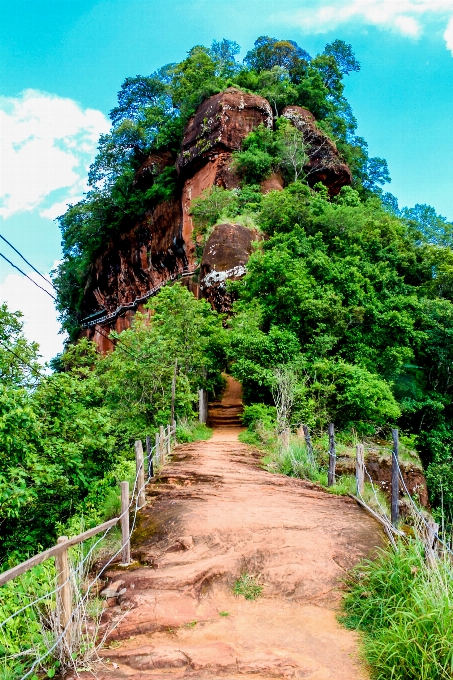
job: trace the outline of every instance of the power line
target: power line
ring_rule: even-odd
[[[41,374],[18,354],[15,352],[10,348],[1,340],[0,339],[0,343],[4,348],[4,349],[12,354],[18,359],[19,359],[20,363],[28,367],[36,376],[40,378]]]
[[[125,349],[124,343],[120,340],[116,339],[117,344],[109,336],[105,334],[98,328],[96,328],[97,324],[96,323],[95,328],[97,332],[108,340],[116,347],[119,345],[119,349],[121,349],[127,353],[137,361],[139,361],[139,357],[134,353],[128,349]],[[7,257],[0,252],[0,257],[1,257],[28,279],[35,285],[46,293],[55,301],[58,301],[52,294],[37,283],[17,266],[10,261]],[[52,283],[51,283],[29,262],[7,239],[0,234],[0,238],[4,241],[45,281],[51,285],[56,290]]]
[[[14,264],[5,256],[0,252],[0,257],[1,257],[6,261],[14,268],[17,270],[24,276],[28,279],[36,286],[46,293],[48,295],[55,301],[57,301],[55,297],[48,291],[41,286],[17,266]]]
[[[46,283],[51,285],[54,290],[56,290],[56,289],[52,282],[47,279],[28,261],[6,238],[0,234],[0,238],[16,252],[23,261],[35,271]]]

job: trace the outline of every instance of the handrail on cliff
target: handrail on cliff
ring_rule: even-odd
[[[98,314],[102,313],[102,309],[82,319],[82,328],[86,328],[107,322],[114,319],[123,311],[136,308],[140,303],[144,302],[154,295],[166,284],[179,278],[183,278],[194,274],[198,267],[195,267],[191,269],[185,267],[181,270],[174,273],[141,296],[137,296],[132,302],[119,305],[116,310],[99,318],[98,319]]]

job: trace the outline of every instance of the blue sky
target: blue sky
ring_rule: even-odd
[[[239,42],[243,56],[260,34],[295,40],[313,56],[336,37],[351,43],[363,68],[346,79],[346,93],[359,123],[358,132],[368,141],[370,154],[387,158],[393,182],[385,188],[397,196],[400,206],[429,203],[440,213],[453,221],[453,55],[453,0],[279,0],[118,0],[1,0],[0,55],[0,106],[2,146],[0,217],[0,232],[9,239],[46,275],[60,258],[60,232],[52,218],[64,211],[65,204],[84,195],[86,170],[95,153],[97,136],[108,129],[108,112],[115,104],[117,91],[126,76],[149,73],[165,63],[181,60],[192,46],[226,38]],[[59,350],[61,342],[51,300],[5,263],[0,261],[0,299],[25,312],[26,334],[40,342],[46,360]],[[10,256],[2,244],[1,251]]]

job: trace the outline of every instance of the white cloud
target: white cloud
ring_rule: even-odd
[[[0,97],[0,149],[1,157],[0,180],[0,215],[5,218],[17,212],[40,209],[43,216],[52,218],[64,211],[67,202],[75,202],[86,189],[86,180],[88,168],[95,155],[99,135],[109,130],[109,122],[102,112],[92,109],[83,109],[73,100],[33,90],[27,90],[15,98]],[[58,190],[64,190],[55,206],[46,205],[51,194]]]
[[[446,42],[447,50],[448,48],[451,52],[453,57],[453,17],[452,17],[449,22],[445,31],[444,36],[443,36]]]
[[[306,7],[295,12],[276,14],[275,19],[298,24],[301,28],[313,32],[324,33],[351,21],[361,21],[365,24],[377,26],[383,29],[396,31],[407,37],[417,38],[421,35],[425,22],[431,18],[436,18],[446,21],[450,18],[444,37],[448,48],[453,52],[453,17],[449,18],[453,12],[453,0],[318,0],[317,4],[307,3]]]
[[[40,352],[44,361],[48,361],[63,349],[64,336],[59,334],[60,326],[57,320],[57,314],[52,299],[23,276],[14,273],[8,275],[0,286],[0,302],[6,302],[10,311],[19,311],[23,312],[24,333],[28,340],[37,342],[40,346]],[[27,274],[40,285],[47,286],[33,271]],[[52,293],[52,289],[49,283],[48,289]]]

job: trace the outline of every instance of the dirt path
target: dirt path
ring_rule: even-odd
[[[148,485],[148,505],[142,512],[133,543],[133,555],[142,565],[125,573],[112,570],[108,576],[124,581],[120,588],[126,589],[106,612],[113,621],[119,621],[109,649],[105,650],[106,667],[95,674],[99,680],[185,678],[242,678],[248,674],[257,680],[264,678],[306,678],[310,680],[362,680],[367,677],[358,661],[356,635],[337,624],[335,611],[342,595],[338,585],[347,570],[383,540],[377,525],[350,500],[325,494],[310,483],[262,471],[257,453],[237,441],[238,429],[217,430],[211,440],[176,447],[172,463],[166,466],[155,483]],[[254,602],[232,595],[232,586],[241,573],[254,574],[263,586],[262,596]]]

